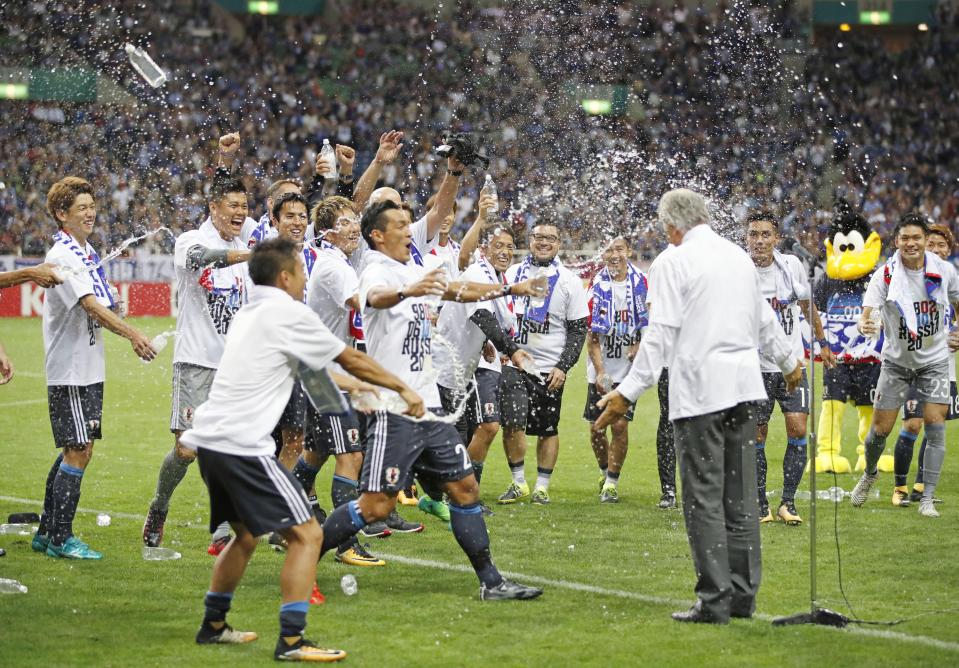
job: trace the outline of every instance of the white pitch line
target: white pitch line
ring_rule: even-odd
[[[572,581],[551,579],[544,577],[509,571],[501,571],[506,577],[534,584],[598,595],[639,601],[644,603],[682,608],[689,605],[690,600],[678,600],[630,591],[606,588]],[[948,651],[959,652],[959,642],[946,641],[926,636],[913,635],[899,632],[853,625],[843,629],[825,626],[816,627],[824,630],[927,646]],[[469,574],[473,574],[473,569],[465,565],[378,552],[378,555],[396,563],[407,565]],[[144,515],[82,508],[77,508],[78,512],[92,514],[106,513],[116,518],[138,521],[144,520]],[[0,501],[4,501],[34,505],[42,505],[42,501],[10,496],[0,495]],[[756,613],[753,618],[761,621],[770,622],[778,616]]]
[[[48,402],[46,398],[38,398],[36,399],[22,400],[4,403],[0,403],[0,409],[21,406],[39,404]]]

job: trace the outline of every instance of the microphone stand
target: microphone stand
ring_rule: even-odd
[[[846,627],[850,620],[840,613],[819,607],[817,603],[816,554],[816,531],[817,501],[816,468],[817,437],[816,433],[815,406],[816,367],[814,350],[815,346],[815,332],[813,314],[814,305],[813,290],[815,269],[817,265],[816,258],[797,241],[791,243],[790,251],[804,262],[807,269],[810,292],[808,303],[809,311],[805,315],[811,331],[810,342],[810,384],[809,389],[810,403],[807,458],[809,471],[810,505],[810,519],[809,523],[810,535],[809,545],[810,567],[810,595],[809,611],[773,619],[772,626],[787,626],[805,624],[810,624],[837,627]]]

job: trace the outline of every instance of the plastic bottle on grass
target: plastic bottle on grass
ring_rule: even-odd
[[[358,591],[358,586],[355,577],[351,574],[347,574],[342,577],[340,583],[343,593],[348,596],[354,596]]]
[[[24,524],[16,523],[14,524],[4,524],[0,525],[0,535],[19,535],[26,536],[34,534],[34,527],[29,524]]]
[[[16,580],[4,578],[0,578],[0,593],[7,594],[23,594],[28,593],[28,588]]]
[[[142,549],[142,556],[145,561],[154,561],[173,560],[180,559],[182,555],[178,552],[170,548],[158,547],[150,547],[144,546]]]

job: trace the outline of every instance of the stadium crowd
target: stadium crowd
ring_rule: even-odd
[[[132,93],[129,104],[2,102],[6,123],[0,133],[0,163],[5,187],[0,192],[0,252],[41,255],[51,232],[41,195],[62,171],[96,175],[109,248],[138,229],[163,223],[177,231],[193,227],[203,214],[202,177],[220,133],[235,129],[252,138],[242,159],[255,203],[264,201],[262,185],[282,173],[306,176],[322,138],[356,147],[360,170],[369,162],[383,127],[406,129],[405,162],[386,169],[381,180],[408,193],[420,208],[436,185],[434,146],[447,127],[478,132],[495,157],[491,169],[503,198],[529,227],[539,215],[563,220],[570,248],[592,247],[591,226],[612,216],[636,231],[639,256],[650,261],[663,245],[649,223],[658,193],[675,180],[691,179],[740,217],[760,203],[775,208],[787,233],[798,235],[810,249],[821,249],[834,189],[858,203],[884,238],[901,213],[916,208],[956,230],[958,157],[953,145],[957,121],[946,112],[955,104],[959,41],[950,30],[930,32],[899,54],[883,52],[871,38],[846,33],[841,40],[809,49],[791,99],[757,105],[756,91],[785,75],[782,51],[803,24],[787,2],[774,11],[761,1],[741,12],[720,2],[714,14],[680,3],[567,3],[496,10],[460,2],[448,20],[404,3],[332,3],[338,21],[235,15],[229,25],[204,1],[165,1],[152,12],[139,12],[133,1],[87,6],[81,18],[63,3],[32,2],[24,12],[5,17],[2,66],[94,68]],[[589,116],[556,91],[575,83],[626,85],[640,118]],[[157,92],[147,87],[125,61],[124,41],[145,45],[172,77]],[[459,233],[477,198],[478,180],[460,194]],[[836,142],[851,149],[838,178],[830,168]],[[915,109],[911,100],[921,88],[926,104]]]

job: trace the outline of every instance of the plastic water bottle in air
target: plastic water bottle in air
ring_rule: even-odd
[[[329,165],[329,170],[323,177],[327,179],[337,179],[337,163],[334,149],[330,143],[329,139],[324,139],[320,154],[320,158]]]
[[[348,596],[354,596],[358,591],[358,586],[355,577],[351,574],[347,574],[342,577],[340,583],[343,593]]]
[[[486,211],[486,223],[492,223],[496,221],[499,210],[496,186],[490,174],[486,174],[484,184],[481,190],[481,197],[486,196],[492,196],[494,199],[494,205]]]
[[[28,588],[19,582],[12,579],[0,578],[0,593],[7,594],[23,594],[28,593]]]
[[[173,560],[180,559],[182,555],[178,552],[170,548],[158,547],[150,547],[144,546],[142,549],[142,558],[145,560],[150,561]]]
[[[167,81],[167,75],[144,50],[129,43],[126,43],[124,48],[133,67],[150,86],[157,88]]]
[[[4,524],[0,525],[0,535],[16,535],[29,536],[34,534],[34,528],[30,524],[20,523],[16,523],[12,524]]]

